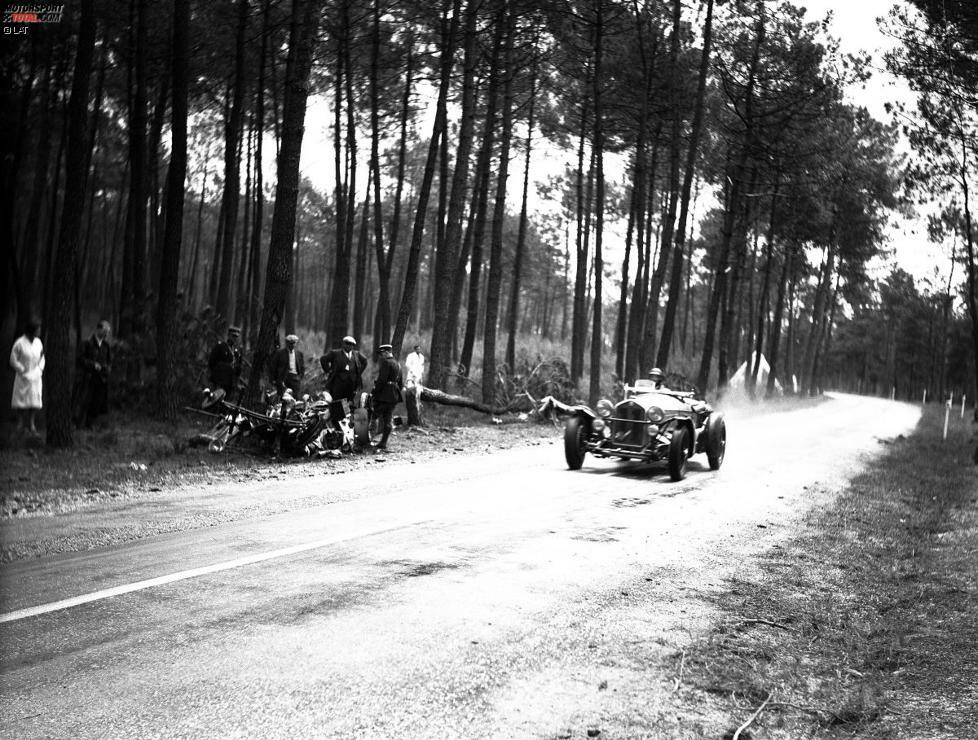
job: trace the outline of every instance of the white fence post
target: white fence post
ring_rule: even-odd
[[[926,405],[927,399],[927,389],[924,389],[923,394],[923,396],[922,405]]]
[[[943,435],[942,439],[946,440],[947,436],[949,416],[952,404],[950,398],[949,399],[946,404],[944,425],[943,430]]]
[[[961,407],[960,416],[963,420],[965,412],[966,394],[963,394],[962,396],[961,403]]]

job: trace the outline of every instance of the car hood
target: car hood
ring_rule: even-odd
[[[682,398],[674,395],[658,392],[650,392],[634,396],[619,402],[616,406],[616,408],[626,404],[636,404],[646,409],[653,406],[660,408],[664,412],[689,412],[692,406]]]

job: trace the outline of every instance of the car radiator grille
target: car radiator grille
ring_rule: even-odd
[[[611,423],[611,439],[616,445],[640,448],[646,444],[646,417],[645,410],[641,405],[634,403],[623,403],[616,408]]]

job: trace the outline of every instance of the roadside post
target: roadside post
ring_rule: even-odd
[[[891,390],[891,392],[890,401],[895,400],[895,386],[893,386]]]
[[[945,417],[943,431],[943,435],[942,439],[946,441],[948,430],[948,426],[950,410],[952,405],[951,398],[949,398],[946,404]]]
[[[926,406],[927,398],[927,389],[925,388],[923,392],[923,394],[922,405]]]
[[[966,394],[962,394],[961,405],[960,416],[963,420],[965,412]]]

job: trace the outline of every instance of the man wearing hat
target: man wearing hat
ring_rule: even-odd
[[[391,344],[383,344],[378,348],[381,356],[378,372],[373,391],[373,403],[378,422],[378,426],[382,431],[381,441],[376,445],[377,449],[386,449],[388,439],[393,427],[393,410],[402,399],[401,389],[403,384],[400,366],[393,356]]]
[[[367,359],[358,351],[356,338],[348,335],[343,338],[341,348],[333,349],[323,355],[320,360],[325,378],[325,388],[333,398],[333,403],[330,408],[331,415],[337,419],[345,416],[347,412],[343,407],[342,400],[347,400],[349,409],[354,407],[357,393],[363,390],[362,375],[367,365]]]
[[[294,397],[298,398],[300,394],[301,381],[305,370],[303,353],[297,349],[298,335],[290,334],[285,337],[286,346],[276,351],[272,356],[270,367],[271,380],[279,394],[283,393],[286,387],[290,389]]]
[[[239,326],[228,326],[226,340],[218,342],[211,351],[208,361],[210,383],[215,388],[224,389],[226,398],[231,401],[237,389],[242,366],[242,357],[239,345],[241,331]]]

